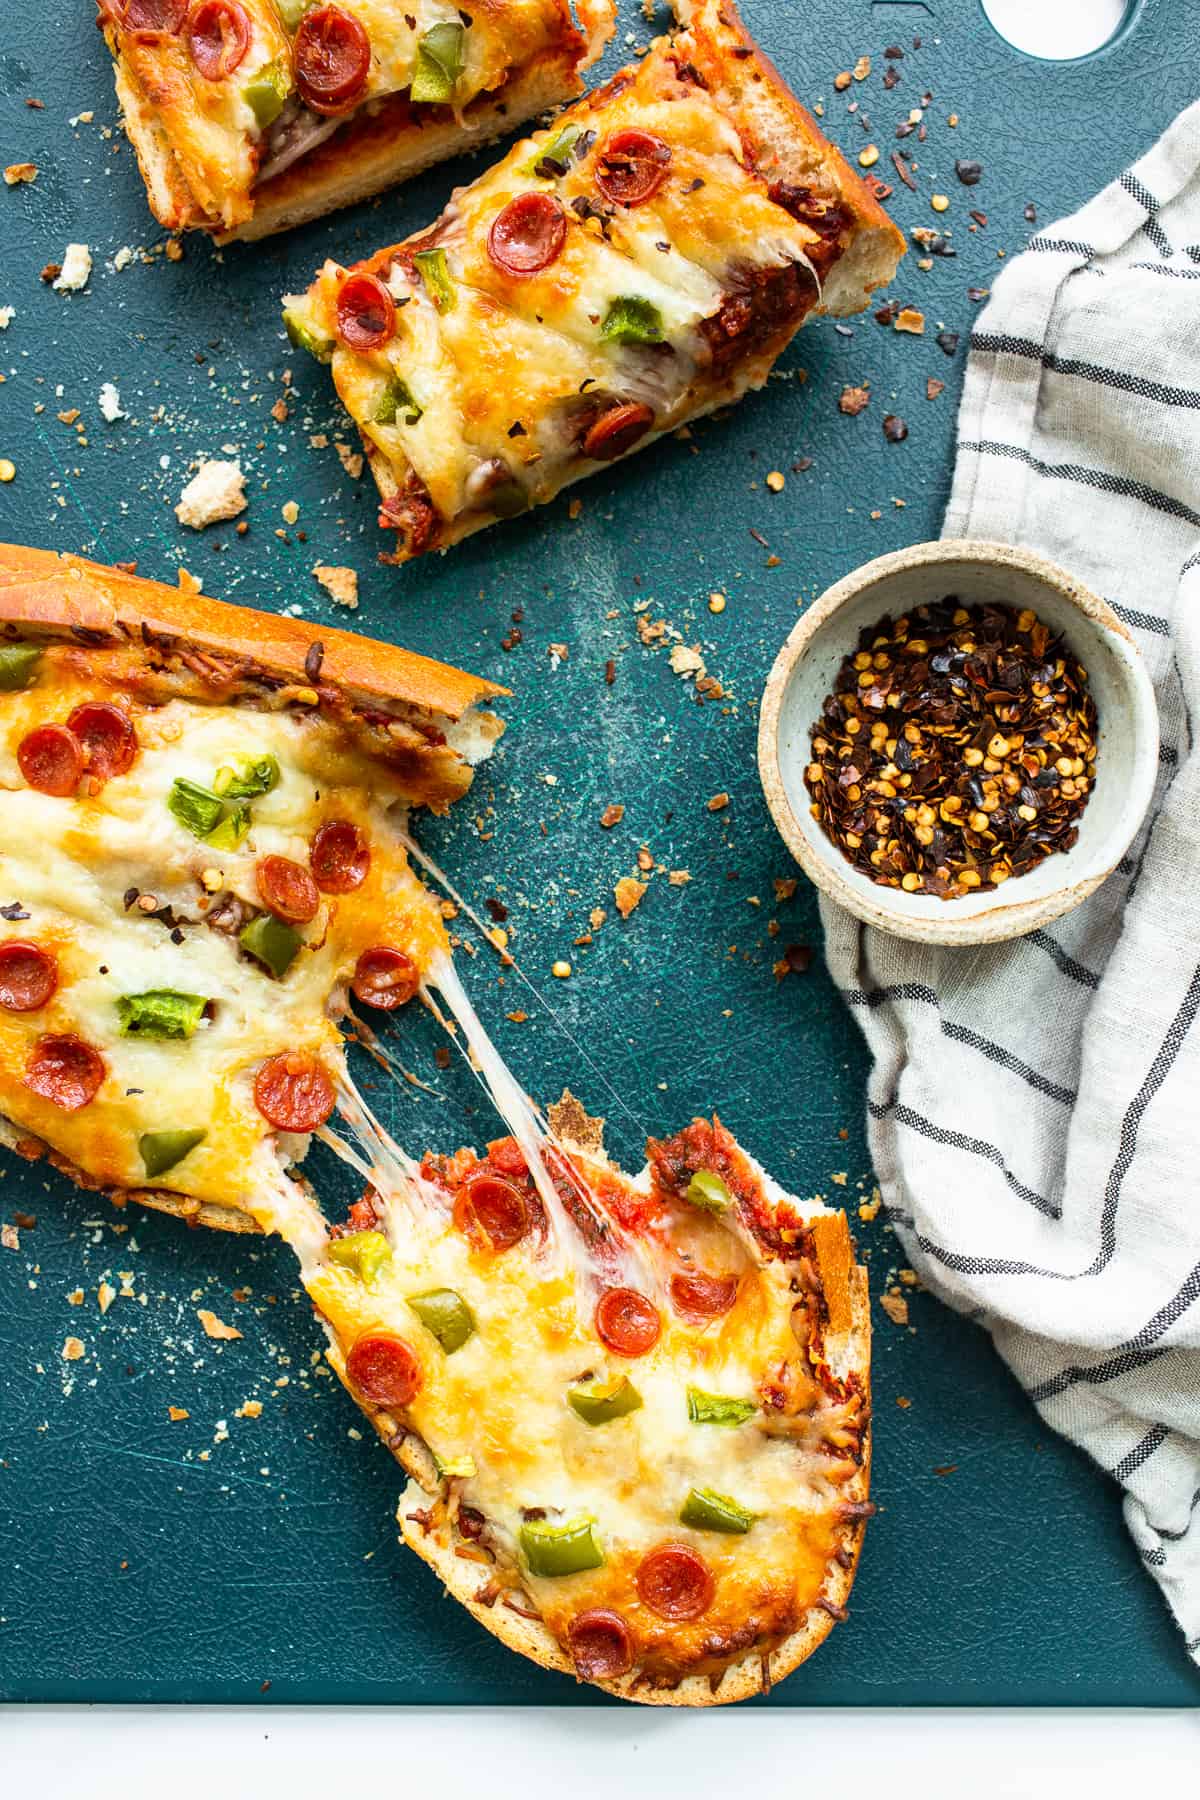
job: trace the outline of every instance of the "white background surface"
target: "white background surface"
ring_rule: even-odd
[[[878,1792],[887,1800],[1076,1800],[1139,1800],[1167,1782],[1180,1797],[1200,1794],[1200,1709],[1189,1713],[841,1711],[711,1712],[696,1715],[635,1709],[298,1710],[83,1708],[0,1708],[0,1800],[55,1800],[68,1795],[95,1800],[309,1800],[368,1800],[434,1793],[447,1800],[746,1800],[756,1787],[796,1800],[816,1791]],[[1027,52],[1058,57],[1083,54],[1107,40],[1125,14],[1125,0],[983,0],[997,28]]]
[[[1057,1713],[714,1711],[694,1715],[638,1709],[324,1711],[0,1708],[0,1794],[7,1800],[258,1800],[405,1800],[418,1795],[459,1800],[749,1800],[756,1792],[796,1800],[820,1793],[911,1800],[1142,1800],[1157,1792],[1185,1798],[1200,1792],[1200,1713]]]

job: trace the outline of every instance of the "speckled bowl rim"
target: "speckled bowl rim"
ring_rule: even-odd
[[[759,772],[768,807],[782,838],[810,881],[851,915],[908,941],[964,946],[998,942],[1024,935],[1065,915],[1095,891],[1120,862],[1148,810],[1157,774],[1159,734],[1157,708],[1149,675],[1134,639],[1110,607],[1073,575],[1038,552],[985,540],[943,539],[915,545],[871,560],[826,589],[794,626],[772,666],[761,702],[758,741]],[[840,609],[872,585],[890,576],[965,561],[997,570],[1014,569],[1043,582],[1106,633],[1125,674],[1134,748],[1128,771],[1128,801],[1104,850],[1103,867],[1086,878],[1029,899],[1009,898],[1009,886],[993,890],[992,904],[970,916],[955,917],[949,901],[944,918],[906,914],[902,892],[880,886],[877,899],[860,894],[843,876],[841,853],[829,842],[827,855],[819,852],[801,828],[787,795],[779,759],[780,714],[792,676],[825,625]]]

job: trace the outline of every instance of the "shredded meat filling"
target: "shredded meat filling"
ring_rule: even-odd
[[[818,299],[816,283],[808,270],[794,262],[778,267],[742,270],[735,278],[736,284],[717,313],[701,322],[700,330],[710,348],[712,372],[721,376],[737,361],[762,349],[792,329]]]

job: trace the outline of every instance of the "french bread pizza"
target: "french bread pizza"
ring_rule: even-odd
[[[567,0],[476,0],[462,8],[443,0],[98,0],[100,22],[114,59],[118,97],[155,217],[169,230],[202,229],[223,238],[256,239],[365,199],[433,164],[495,138],[581,91],[580,71],[599,55],[614,28],[615,0],[577,0],[574,18]]]
[[[630,1178],[606,1157],[599,1125],[569,1096],[543,1116],[504,1063],[458,977],[441,908],[415,871],[441,874],[406,831],[411,806],[445,807],[464,792],[500,727],[484,706],[500,689],[390,647],[168,589],[73,557],[0,546],[0,1140],[124,1204],[135,1199],[198,1223],[282,1235],[328,1338],[328,1359],[408,1476],[397,1514],[402,1535],[476,1619],[522,1655],[634,1701],[708,1706],[763,1691],[802,1662],[844,1614],[870,1503],[869,1313],[844,1214],[788,1197],[714,1117],[648,1144],[646,1168]],[[366,1039],[418,998],[447,1027],[505,1126],[483,1152],[411,1155],[391,1138],[353,1077],[344,1042],[359,1006]],[[315,1135],[362,1183],[348,1216],[331,1223],[300,1166]]]
[[[495,521],[552,499],[566,485],[760,386],[804,319],[814,310],[840,315],[863,309],[872,290],[890,281],[904,249],[904,238],[751,39],[730,0],[681,0],[679,29],[513,149],[491,170],[456,193],[432,227],[351,267],[329,260],[307,292],[285,300],[284,320],[293,342],[329,363],[337,393],[360,430],[382,499],[380,525],[397,533],[396,561],[449,545]]]

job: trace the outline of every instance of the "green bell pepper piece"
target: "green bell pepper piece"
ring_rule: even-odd
[[[451,310],[456,303],[456,294],[453,280],[449,272],[445,250],[439,247],[414,252],[412,259],[421,276],[436,309],[440,312]]]
[[[661,314],[653,303],[643,298],[624,296],[612,300],[601,327],[602,340],[619,344],[652,344],[664,342],[665,333]]]
[[[475,1320],[465,1300],[454,1290],[443,1288],[428,1291],[410,1296],[407,1303],[425,1326],[437,1339],[448,1356],[463,1346],[476,1330]]]
[[[243,89],[243,98],[250,107],[260,130],[267,130],[279,116],[292,87],[291,76],[277,59],[269,63],[256,72]]]
[[[642,1397],[626,1376],[622,1377],[615,1387],[577,1386],[567,1390],[567,1400],[572,1409],[583,1422],[591,1426],[598,1426],[629,1415],[643,1406]]]
[[[689,1386],[687,1393],[688,1416],[691,1423],[729,1427],[739,1426],[755,1415],[758,1409],[755,1403],[735,1398],[707,1393]]]
[[[205,841],[220,850],[232,850],[239,846],[249,831],[251,823],[251,808],[244,803],[238,802],[229,808],[217,826],[207,834]]]
[[[378,1231],[365,1230],[348,1234],[331,1241],[328,1248],[329,1260],[335,1264],[353,1271],[367,1288],[374,1287],[378,1274],[392,1259],[392,1249],[386,1237]]]
[[[335,346],[335,340],[317,331],[289,308],[285,308],[283,315],[286,333],[293,347],[306,352],[322,363],[331,359]]]
[[[697,1530],[705,1530],[728,1534],[744,1534],[748,1532],[758,1516],[731,1498],[709,1489],[694,1489],[690,1491],[679,1516],[680,1523]]]
[[[278,760],[272,753],[257,757],[246,757],[218,768],[213,783],[213,791],[225,800],[254,798],[272,791],[279,784],[280,772]]]
[[[725,1182],[719,1175],[707,1170],[700,1170],[692,1175],[685,1193],[687,1201],[701,1210],[718,1215],[726,1213],[733,1204],[733,1198]]]
[[[288,31],[296,31],[305,12],[315,0],[276,0],[277,9],[283,24]]]
[[[404,379],[394,374],[389,376],[373,415],[373,421],[378,424],[391,425],[396,423],[398,414],[402,411],[406,414],[402,423],[414,426],[422,416],[423,410],[417,403]]]
[[[521,1526],[518,1534],[520,1546],[531,1575],[549,1577],[565,1576],[600,1567],[604,1562],[603,1552],[595,1536],[593,1520],[582,1518],[559,1525],[549,1523],[543,1520],[528,1521]]]
[[[245,951],[266,965],[276,979],[282,979],[299,951],[303,941],[299,933],[290,926],[268,913],[262,913],[248,923],[239,935],[238,942]]]
[[[176,819],[197,838],[206,838],[220,822],[225,811],[223,801],[210,791],[184,778],[176,778],[167,800],[168,808]]]
[[[139,1151],[143,1161],[147,1178],[155,1178],[164,1174],[185,1158],[208,1135],[205,1129],[177,1129],[143,1134],[139,1139]]]
[[[452,1477],[473,1478],[477,1472],[474,1458],[468,1454],[459,1457],[443,1458],[436,1451],[432,1451],[436,1472],[440,1478]]]
[[[434,26],[420,38],[417,48],[417,57],[410,92],[411,100],[420,103],[449,103],[464,64],[463,52],[465,29],[461,23],[443,22]]]
[[[120,1024],[121,1035],[166,1040],[191,1039],[208,1005],[207,997],[171,990],[152,990],[143,993],[119,997],[116,1003]]]
[[[26,688],[42,653],[41,646],[20,642],[0,643],[0,691],[13,692]]]
[[[578,126],[568,126],[554,137],[550,143],[539,148],[522,170],[523,174],[542,179],[557,179],[559,170],[568,166],[572,149],[581,132]],[[546,172],[542,173],[545,164],[552,165]]]

